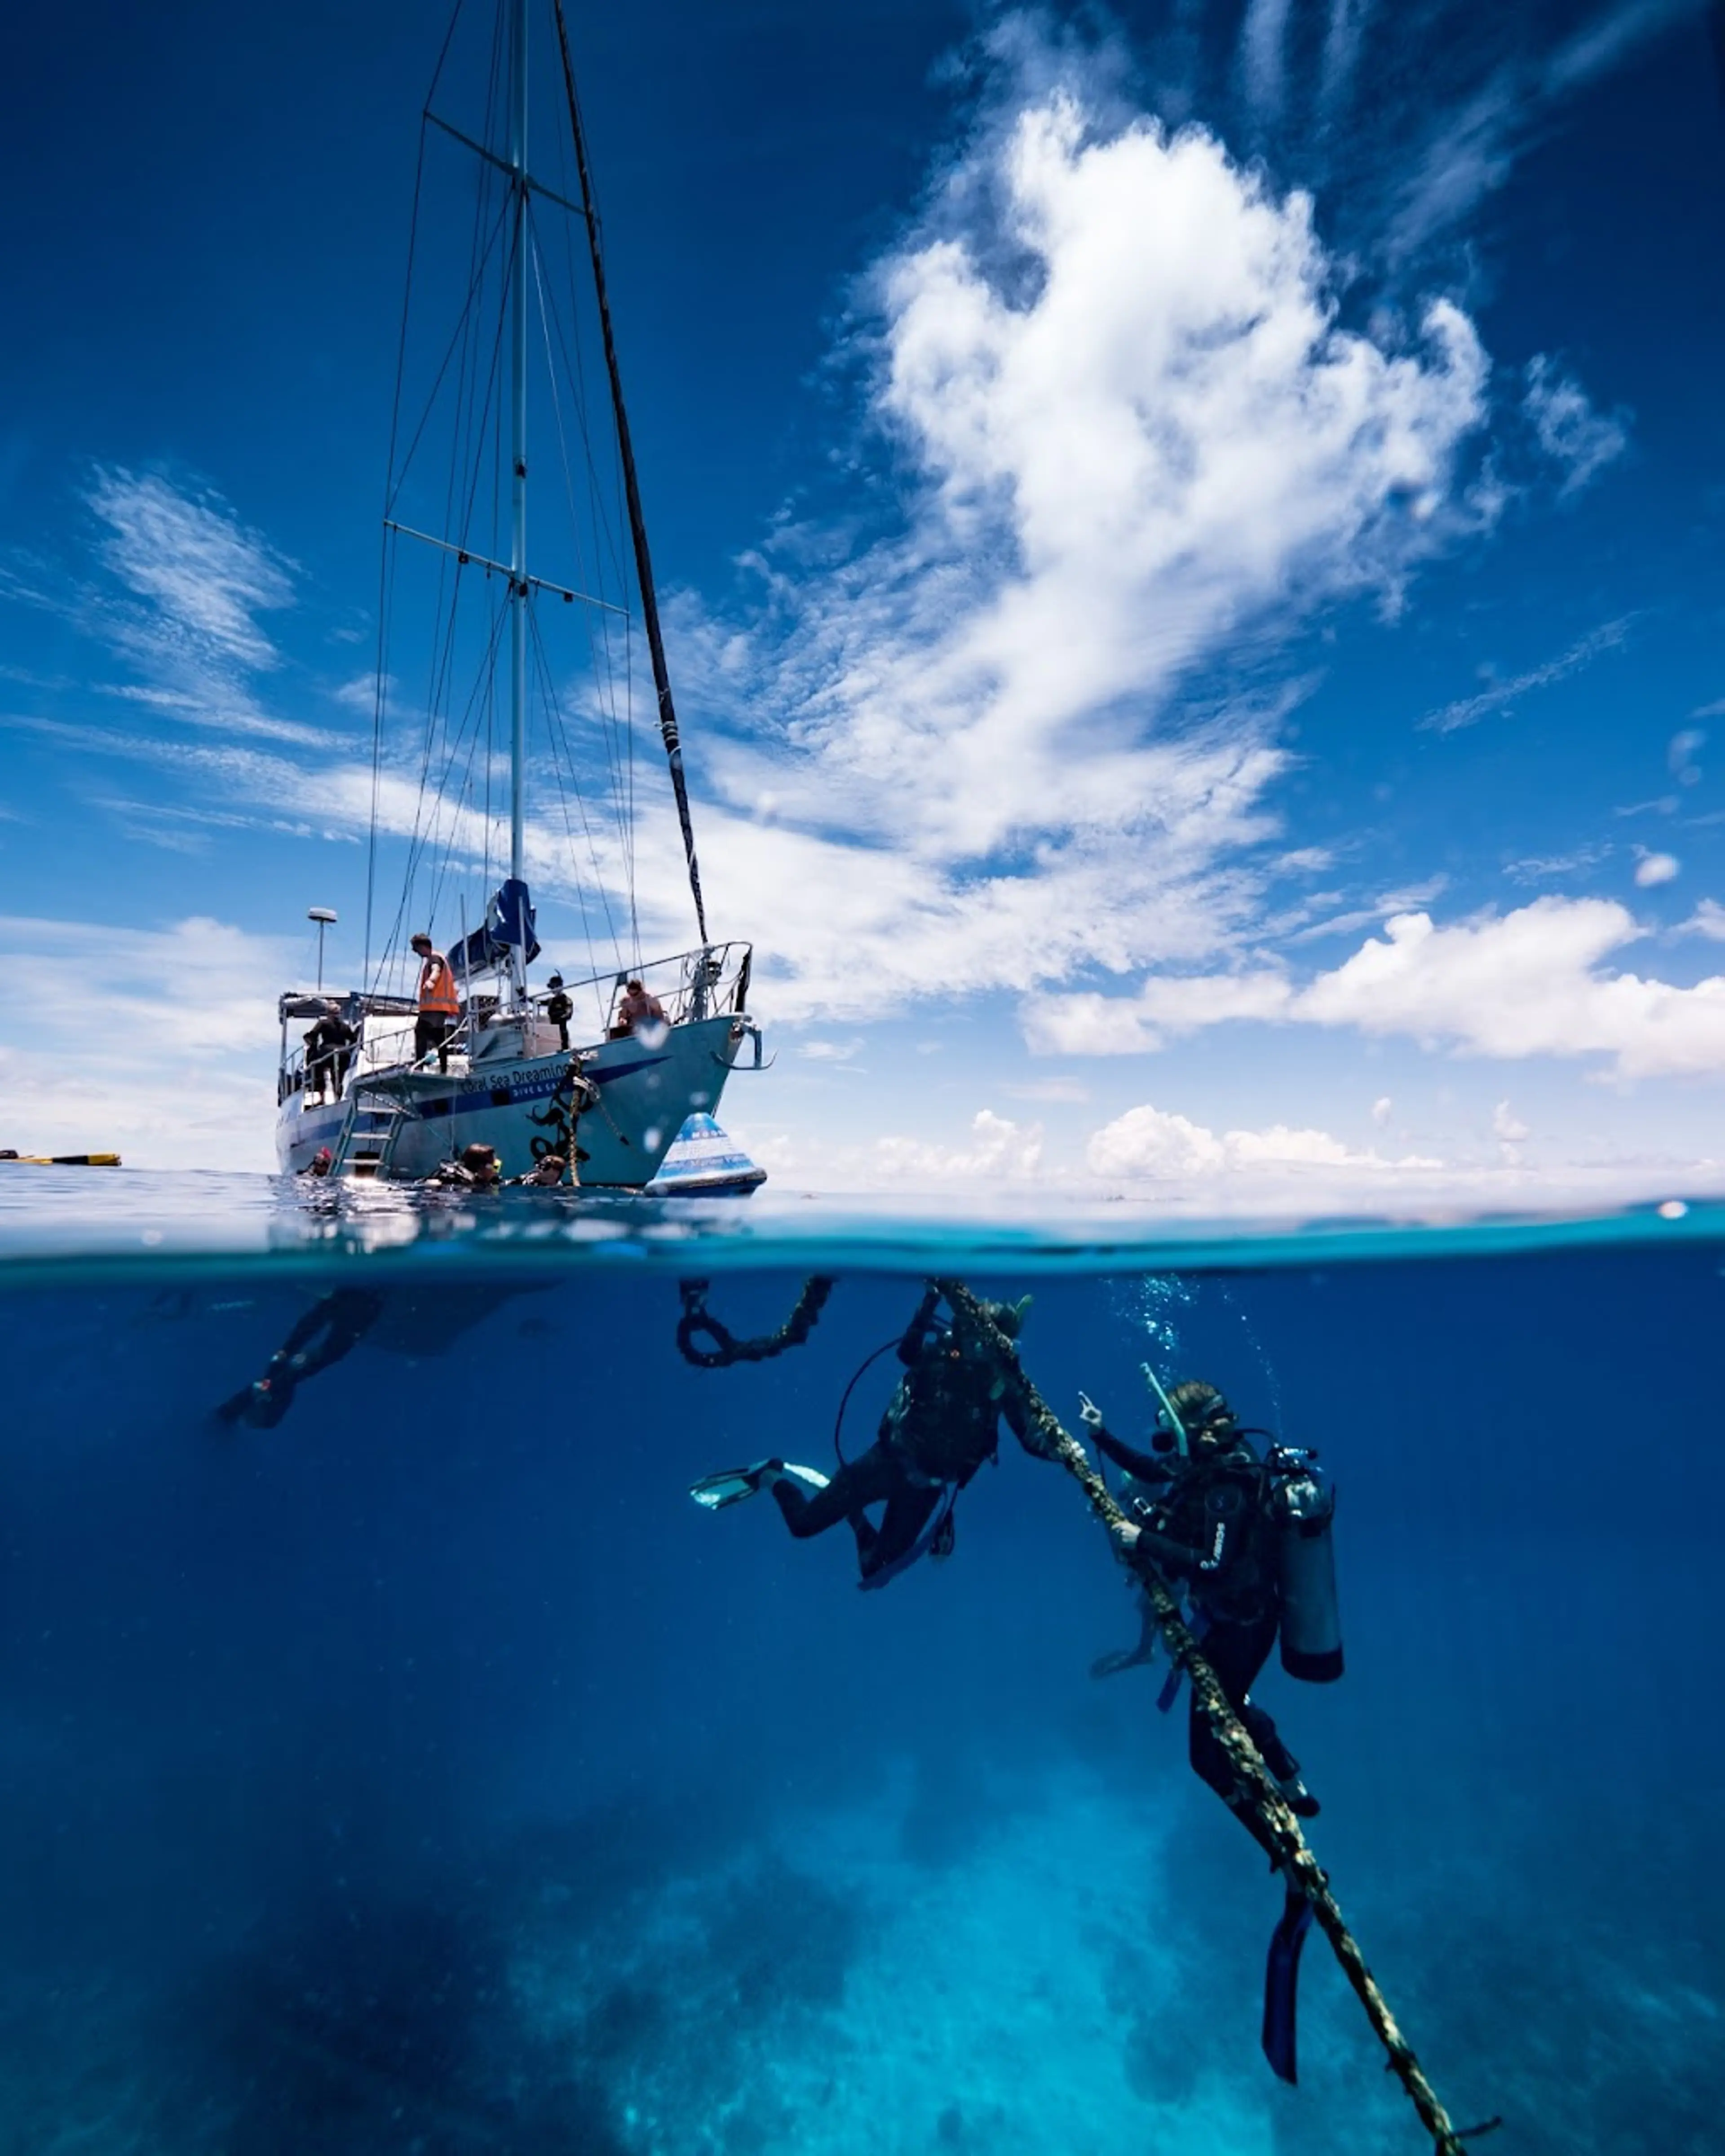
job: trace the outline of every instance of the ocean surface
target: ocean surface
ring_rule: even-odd
[[[1219,1383],[1245,1419],[1317,1449],[1333,1478],[1347,1676],[1320,1688],[1269,1669],[1259,1687],[1324,1807],[1308,1835],[1392,2008],[1458,2126],[1501,2114],[1501,2156],[1715,2156],[1725,2142],[1724,1434],[1719,1402],[1725,1216],[1676,1206],[1590,1222],[1320,1223],[1260,1235],[1113,1208],[1086,1218],[845,1213],[786,1198],[703,1209],[514,1193],[485,1201],[207,1176],[6,1168],[0,1185],[0,2150],[6,2156],[1375,2156],[1431,2147],[1320,1934],[1306,1948],[1297,2088],[1274,2079],[1258,2046],[1266,1949],[1281,1901],[1261,1854],[1187,1765],[1184,1712],[1157,1712],[1163,1666],[1095,1681],[1091,1662],[1137,1636],[1133,1594],[1075,1486],[1009,1438],[957,1502],[956,1553],[863,1594],[846,1531],[794,1544],[767,1498],[708,1515],[687,1494],[697,1476],[773,1453],[830,1470],[840,1396],[938,1273],[1032,1302],[1021,1343],[1025,1369],[1071,1427],[1081,1387],[1142,1442],[1153,1417],[1140,1364]],[[806,1343],[773,1360],[709,1371],[678,1355],[679,1281],[707,1277],[712,1309],[737,1336],[771,1333],[812,1273],[836,1283]],[[300,1382],[275,1422],[222,1418],[309,1314],[335,1312],[346,1352]],[[855,1382],[843,1442],[865,1449],[899,1371],[888,1353]]]

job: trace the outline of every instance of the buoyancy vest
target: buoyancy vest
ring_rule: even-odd
[[[434,952],[423,961],[418,988],[418,1008],[421,1013],[458,1016],[461,1007],[452,970],[444,955]]]

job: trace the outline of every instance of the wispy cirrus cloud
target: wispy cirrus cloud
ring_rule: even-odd
[[[1578,382],[1561,372],[1546,355],[1536,355],[1526,368],[1527,389],[1522,405],[1545,455],[1564,470],[1561,493],[1568,498],[1584,490],[1599,473],[1623,453],[1628,444],[1627,427],[1622,418],[1599,413]]]
[[[1634,618],[1625,617],[1603,624],[1589,632],[1557,657],[1505,680],[1497,681],[1471,696],[1457,700],[1424,716],[1417,723],[1421,730],[1446,734],[1472,726],[1486,718],[1512,707],[1527,695],[1552,685],[1579,672],[1603,654],[1625,646]]]

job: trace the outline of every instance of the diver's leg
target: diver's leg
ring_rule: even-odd
[[[1236,1715],[1241,1713],[1250,1686],[1266,1661],[1276,1635],[1274,1617],[1255,1625],[1213,1623],[1199,1643],[1199,1651],[1209,1664]],[[1235,1812],[1246,1829],[1275,1861],[1277,1853],[1253,1809],[1241,1801],[1228,1756],[1204,1712],[1194,1686],[1189,1709],[1189,1754],[1193,1770]]]
[[[865,1506],[889,1499],[900,1477],[896,1462],[885,1446],[879,1445],[843,1467],[824,1488],[810,1495],[792,1477],[780,1476],[771,1481],[770,1488],[791,1535],[799,1539],[819,1536],[847,1517],[872,1533],[861,1510]]]
[[[903,1556],[926,1527],[942,1496],[941,1487],[914,1485],[901,1478],[887,1499],[885,1515],[878,1532],[864,1520],[857,1532],[859,1558],[865,1578]]]

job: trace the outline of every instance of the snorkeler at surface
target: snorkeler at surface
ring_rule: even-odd
[[[324,1296],[299,1319],[268,1364],[264,1375],[222,1404],[214,1412],[221,1421],[257,1428],[275,1428],[286,1415],[300,1384],[345,1358],[376,1322],[383,1307],[383,1296],[366,1289],[338,1289]]]
[[[896,1347],[906,1372],[884,1413],[875,1445],[830,1479],[776,1458],[706,1477],[691,1490],[697,1502],[716,1512],[769,1488],[793,1537],[809,1539],[846,1520],[855,1538],[863,1588],[882,1587],[926,1552],[943,1558],[953,1548],[952,1505],[957,1493],[997,1451],[1002,1417],[1022,1442],[1027,1435],[1020,1411],[988,1359],[964,1352],[952,1328],[936,1318],[938,1290],[929,1287]],[[1029,1298],[1019,1303],[983,1306],[1008,1339],[1017,1337]],[[878,1503],[886,1508],[878,1527],[864,1509]]]

